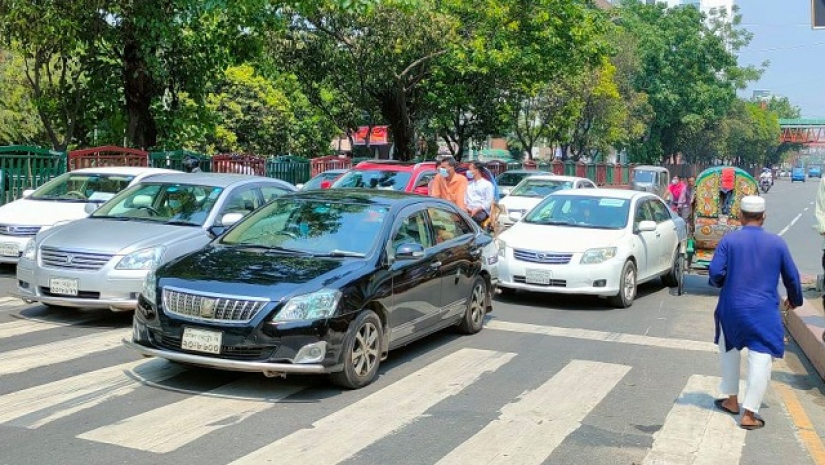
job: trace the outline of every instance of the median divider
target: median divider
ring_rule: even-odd
[[[807,298],[801,307],[789,311],[785,323],[789,332],[816,370],[821,378],[825,379],[825,342],[822,337],[825,330],[825,315],[821,309],[809,300]]]

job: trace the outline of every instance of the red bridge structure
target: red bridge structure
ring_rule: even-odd
[[[794,143],[812,146],[825,146],[825,119],[780,119],[780,124],[781,132],[780,141],[784,143]]]

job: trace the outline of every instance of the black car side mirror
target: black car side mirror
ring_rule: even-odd
[[[405,260],[419,258],[424,255],[424,248],[421,244],[415,243],[403,243],[398,246],[395,251],[395,258],[398,260]]]

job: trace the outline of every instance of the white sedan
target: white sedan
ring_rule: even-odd
[[[685,244],[684,221],[676,221],[663,201],[651,193],[613,189],[583,189],[562,191],[550,195],[499,237],[499,289],[506,294],[519,289],[534,292],[595,295],[608,298],[612,305],[623,308],[631,306],[636,296],[638,284],[661,277],[666,286],[677,286],[682,272]]]
[[[46,183],[37,189],[24,191],[23,198],[0,207],[0,263],[17,263],[27,243],[39,232],[52,227],[56,224],[87,217],[99,205],[112,198],[115,194],[148,176],[177,171],[158,168],[136,167],[99,167],[80,169],[65,173]]]
[[[560,190],[570,189],[593,188],[597,187],[592,181],[586,178],[547,174],[543,175],[536,175],[525,178],[510,191],[509,195],[499,200],[498,205],[501,213],[498,215],[499,231],[504,231],[513,225],[519,217],[523,216],[548,195]]]

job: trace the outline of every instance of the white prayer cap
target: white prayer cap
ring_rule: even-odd
[[[741,211],[751,213],[761,213],[765,212],[766,208],[766,203],[764,198],[757,196],[746,196],[742,198],[740,205]]]

